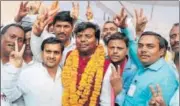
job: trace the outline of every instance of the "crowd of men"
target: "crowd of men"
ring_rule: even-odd
[[[125,9],[121,7],[121,12],[115,16],[113,20],[105,22],[102,29],[99,27],[98,23],[93,22],[93,13],[89,4],[87,7],[87,14],[86,12],[87,21],[81,21],[79,18],[79,5],[74,3],[73,3],[71,11],[59,11],[58,1],[53,1],[51,6],[39,12],[38,10],[40,6],[35,6],[29,10],[28,2],[21,2],[19,9],[13,23],[7,24],[1,28],[1,106],[179,106],[179,71],[179,23],[175,23],[169,31],[169,43],[162,35],[152,31],[145,31],[148,21],[142,10],[135,10],[135,22],[127,16]],[[41,3],[33,5],[42,5]]]

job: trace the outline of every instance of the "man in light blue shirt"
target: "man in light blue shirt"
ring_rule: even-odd
[[[140,60],[144,66],[145,67],[144,70],[138,70],[136,74],[133,79],[128,91],[127,91],[124,99],[123,106],[144,106],[148,105],[149,100],[151,99],[152,95],[149,88],[150,85],[155,86],[153,85],[159,84],[161,87],[164,100],[166,104],[169,104],[171,98],[175,92],[178,86],[178,83],[176,79],[175,75],[173,71],[174,69],[168,65],[162,57],[164,51],[163,49],[165,45],[163,41],[161,36],[159,34],[152,32],[144,32],[141,36],[138,42],[138,55]]]

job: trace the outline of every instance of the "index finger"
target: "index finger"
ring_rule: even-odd
[[[20,51],[20,55],[22,56],[25,50],[25,46],[27,45],[23,44],[23,46],[21,50]]]
[[[90,1],[88,1],[88,3],[87,7],[90,7]]]
[[[124,6],[121,10],[120,16],[122,17],[123,16],[125,11]]]
[[[137,9],[133,10],[135,11],[136,20],[138,20],[138,14]]]
[[[120,75],[120,71],[121,69],[119,64],[118,66],[118,70],[117,71],[118,75]]]
[[[18,40],[17,42],[18,39],[16,39],[15,42],[15,51],[18,52],[18,42],[17,44]]]
[[[28,3],[28,1],[24,3],[24,7],[25,9]]]
[[[162,91],[160,86],[159,85],[159,84],[156,85],[157,89],[157,95],[160,96],[162,95]]]
[[[156,98],[156,94],[155,90],[152,85],[149,85],[150,90],[154,98],[155,96]]]
[[[143,13],[143,9],[141,7],[140,12],[140,17],[142,17]]]
[[[74,8],[75,7],[75,3],[73,1],[72,3],[72,7]]]

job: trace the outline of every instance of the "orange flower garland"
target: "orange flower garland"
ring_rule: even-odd
[[[95,78],[94,88],[90,98],[90,102],[89,106],[95,106],[97,101],[98,96],[100,95],[101,85],[102,84],[104,67],[105,55],[104,49],[102,45],[99,45],[96,49],[95,53],[93,54],[86,67],[81,77],[81,79],[77,88],[76,86],[78,70],[79,54],[77,49],[72,52],[71,53],[68,57],[65,65],[62,72],[62,81],[64,89],[63,96],[63,106],[83,106],[86,102],[87,101],[91,91],[91,89],[93,82],[94,76]]]

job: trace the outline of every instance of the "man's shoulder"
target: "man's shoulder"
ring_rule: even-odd
[[[33,74],[39,70],[42,64],[43,63],[37,62],[35,62],[35,63],[29,66],[22,69],[21,75],[25,75],[23,76]]]

